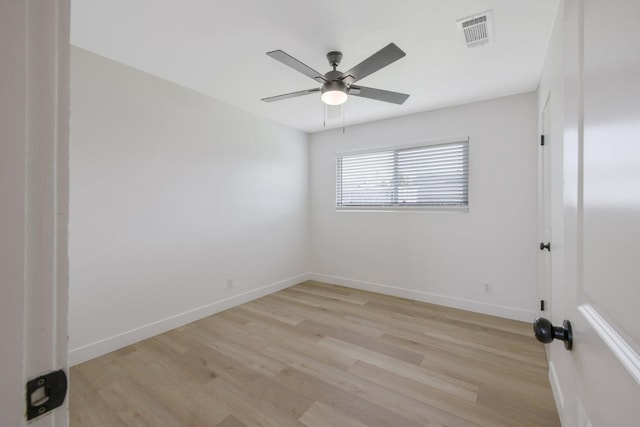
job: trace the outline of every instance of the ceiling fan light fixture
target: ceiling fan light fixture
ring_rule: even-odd
[[[322,102],[328,105],[335,106],[340,105],[346,102],[348,98],[346,86],[340,81],[332,81],[325,83],[322,89],[322,93],[321,98]]]
[[[346,102],[348,98],[347,94],[345,92],[334,90],[325,92],[321,95],[321,99],[325,104],[333,106],[337,106],[342,104]]]

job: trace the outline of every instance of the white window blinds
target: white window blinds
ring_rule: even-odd
[[[416,207],[420,208],[439,207],[468,207],[468,141],[464,141],[363,153],[341,155],[337,157],[337,208],[371,208]]]

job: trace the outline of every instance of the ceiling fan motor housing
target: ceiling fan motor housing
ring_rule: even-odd
[[[338,80],[330,80],[323,85],[322,89],[322,93],[333,91],[347,92],[347,88],[346,86],[342,81]]]

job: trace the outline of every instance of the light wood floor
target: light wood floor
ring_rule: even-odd
[[[70,374],[70,410],[72,426],[225,426],[399,426],[455,426],[560,426],[550,388],[543,346],[535,341],[529,324],[310,281],[166,333],[74,367]]]

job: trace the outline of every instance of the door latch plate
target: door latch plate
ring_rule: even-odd
[[[37,417],[47,413],[63,404],[67,391],[67,376],[63,370],[58,370],[38,377],[28,381],[26,385],[26,398],[27,420],[31,420]]]

